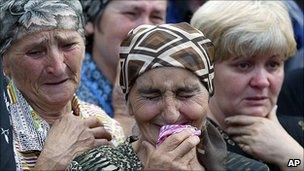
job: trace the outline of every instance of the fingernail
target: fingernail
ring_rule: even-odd
[[[198,136],[194,136],[196,137],[194,140],[195,144],[198,144],[200,142],[200,138]]]

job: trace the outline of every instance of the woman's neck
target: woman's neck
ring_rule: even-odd
[[[29,100],[27,100],[29,104],[36,113],[43,119],[48,123],[51,125],[58,119],[62,117],[65,114],[69,114],[72,110],[71,101],[70,101],[63,106],[59,105],[48,106],[41,104],[34,103]]]
[[[112,61],[106,59],[109,59],[105,57],[104,57],[97,48],[93,48],[93,51],[92,58],[95,62],[97,65],[97,66],[104,76],[109,80],[112,85],[114,85],[116,77],[116,72],[117,68],[116,67],[118,63],[114,64],[113,63]]]
[[[225,123],[225,119],[226,117],[225,115],[221,110],[219,106],[214,97],[211,97],[209,102],[209,106],[210,112],[208,112],[208,118],[209,118],[217,124],[218,124],[219,127],[225,130],[227,127]]]

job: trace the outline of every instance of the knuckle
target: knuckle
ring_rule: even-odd
[[[186,141],[188,147],[192,147],[196,146],[196,144],[193,138],[191,137],[192,138],[188,138]]]
[[[257,127],[252,127],[250,130],[250,131],[253,135],[257,135],[259,132],[259,128]]]
[[[182,137],[177,135],[178,134],[173,134],[175,135],[171,135],[172,143],[174,144],[178,144],[182,141]]]

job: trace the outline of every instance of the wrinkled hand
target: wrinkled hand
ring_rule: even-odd
[[[119,122],[124,131],[124,133],[127,137],[128,136],[132,135],[132,131],[133,125],[137,124],[136,123],[134,118],[130,115],[129,114],[125,99],[124,100],[124,95],[119,85],[114,85],[112,93],[112,105],[114,109],[114,119]]]
[[[74,116],[71,112],[70,114],[66,114],[61,118],[55,121],[50,131],[49,132],[43,149],[35,167],[36,170],[65,170],[71,160],[79,154],[87,150],[97,146],[110,144],[111,136],[102,126],[99,120],[95,117],[90,117],[86,119],[82,119],[78,116]]]
[[[143,142],[143,147],[146,149],[147,157],[144,163],[144,170],[205,170],[203,166],[202,167],[198,161],[196,151],[196,146],[200,141],[199,137],[193,134],[189,128],[179,133],[169,136],[162,144],[155,148],[153,145],[146,141]]]
[[[266,118],[260,117],[239,115],[237,116],[227,117],[225,120],[227,127],[226,131],[232,138],[240,147],[243,151],[252,155],[261,160],[278,165],[281,169],[285,170],[287,165],[288,159],[293,158],[302,158],[303,153],[303,149],[285,130],[281,125],[278,120],[276,116],[276,112],[277,106],[275,106],[272,111],[268,114]]]

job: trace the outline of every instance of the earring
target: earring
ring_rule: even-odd
[[[13,79],[9,79],[9,81],[6,87],[8,98],[9,96],[9,100],[11,104],[16,104],[17,102],[17,96],[16,89],[12,80]]]

